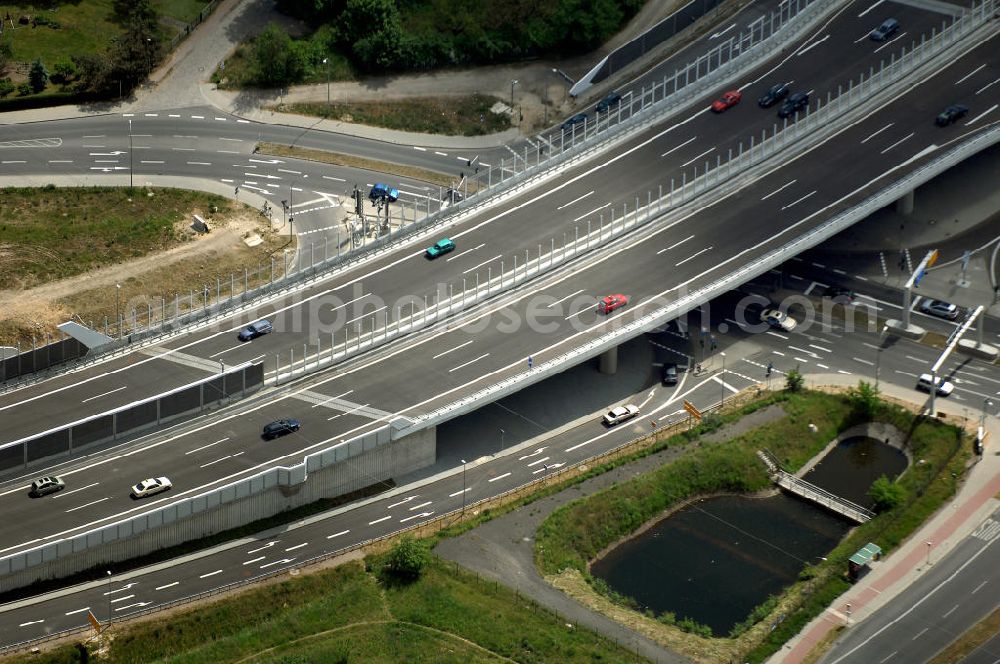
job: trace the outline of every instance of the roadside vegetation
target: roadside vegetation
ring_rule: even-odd
[[[127,313],[134,306],[145,315],[147,305],[159,308],[159,298],[168,298],[211,283],[214,291],[215,280],[250,269],[250,283],[270,278],[270,256],[277,255],[276,275],[281,274],[283,248],[291,246],[288,237],[271,230],[270,224],[256,210],[213,194],[175,189],[93,187],[89,188],[7,188],[0,191],[4,204],[0,209],[0,336],[0,345],[30,345],[32,338],[43,342],[46,334],[56,335],[55,325],[74,317],[101,327],[106,316],[113,320],[119,303]],[[189,227],[196,213],[206,219],[213,231],[200,236]],[[246,234],[258,234],[263,242],[255,247],[248,247],[241,241]],[[121,294],[114,284],[121,283]]]
[[[500,100],[495,97],[480,95],[459,97],[419,98],[370,102],[332,103],[329,107],[326,103],[297,103],[276,107],[282,111],[410,132],[450,135],[473,136],[491,134],[503,131],[511,127],[511,117],[508,113],[496,114],[489,109]]]
[[[457,664],[504,661],[539,662],[633,662],[642,661],[621,647],[579,627],[567,625],[564,620],[501,585],[487,582],[431,556],[423,557],[414,574],[397,575],[386,567],[426,551],[425,544],[404,540],[392,551],[305,576],[288,576],[193,610],[114,627],[106,655],[99,659],[110,664],[144,662],[221,663],[243,661],[290,664],[310,662],[453,662]],[[42,654],[11,657],[10,663],[65,664],[86,661],[79,646],[70,644]]]
[[[147,77],[163,58],[175,37],[184,31],[187,24],[197,21],[208,5],[208,0],[49,0],[41,2],[0,2],[0,18],[4,23],[0,39],[0,111],[78,101],[108,99],[126,96]]]
[[[255,39],[242,45],[213,80],[223,88],[271,87],[338,80],[352,80],[361,75],[415,71],[458,66],[469,66],[516,62],[544,56],[567,57],[594,49],[620,30],[642,6],[645,0],[555,0],[543,3],[528,0],[362,0],[302,2],[297,0],[278,0],[277,8],[316,30],[301,38],[293,39],[284,29],[272,23]]]
[[[596,606],[610,599],[617,606],[633,609],[631,621],[644,622],[647,633],[697,659],[724,656],[750,662],[763,662],[850,586],[845,577],[846,559],[867,542],[877,542],[888,554],[955,493],[971,452],[960,427],[916,415],[899,405],[882,401],[872,387],[864,383],[842,395],[803,390],[797,380],[791,380],[784,393],[773,395],[718,419],[728,421],[748,412],[775,403],[787,416],[722,443],[699,445],[697,432],[679,434],[649,449],[645,454],[672,447],[689,447],[682,456],[656,470],[564,506],[554,512],[537,531],[535,559],[543,576],[564,585],[568,574],[591,583],[589,603]],[[842,430],[865,421],[886,422],[907,433],[907,449],[915,462],[892,485],[890,501],[883,500],[887,487],[882,486],[881,514],[855,530],[820,563],[803,568],[799,581],[778,598],[770,598],[723,638],[708,638],[708,629],[681,615],[644,616],[632,598],[622,597],[588,574],[588,565],[600,552],[691,499],[710,494],[759,491],[771,486],[762,463],[754,456],[758,449],[769,449],[791,473],[800,468]],[[712,422],[709,427],[716,429],[723,422]],[[580,592],[580,585],[567,584]]]

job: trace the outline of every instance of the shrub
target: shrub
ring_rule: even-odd
[[[804,386],[804,378],[797,367],[788,372],[786,378],[785,389],[790,392],[795,393],[801,392]]]
[[[29,81],[31,89],[36,93],[41,92],[45,88],[48,83],[49,77],[49,72],[40,58],[38,58],[31,65],[29,73]]]
[[[23,82],[17,88],[19,96],[29,96],[33,93],[32,86],[27,82]]]
[[[411,583],[419,578],[424,568],[430,561],[430,552],[428,543],[405,535],[399,542],[388,554],[382,567],[382,574],[383,580],[388,582]]]
[[[902,486],[888,479],[887,475],[881,475],[871,486],[869,490],[869,497],[874,501],[876,512],[882,512],[890,510],[901,503],[905,497],[905,491]]]
[[[0,79],[0,97],[6,97],[15,91],[16,87],[13,83],[9,78]]]
[[[868,420],[874,415],[878,408],[880,402],[878,389],[869,383],[861,380],[856,388],[851,388],[848,392],[848,400],[852,408],[852,414],[859,419]]]

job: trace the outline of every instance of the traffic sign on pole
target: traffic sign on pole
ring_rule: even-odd
[[[691,403],[689,401],[685,400],[683,404],[683,408],[691,415],[698,420],[702,419],[702,415],[700,411]]]

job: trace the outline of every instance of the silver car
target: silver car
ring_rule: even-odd
[[[958,318],[960,311],[958,306],[954,304],[945,301],[932,299],[926,299],[921,302],[919,309],[924,313],[950,320],[954,320]]]

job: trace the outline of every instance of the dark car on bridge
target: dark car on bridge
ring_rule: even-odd
[[[430,247],[425,250],[425,254],[426,258],[431,259],[437,258],[439,256],[454,250],[456,245],[454,241],[449,238],[443,238]]]
[[[375,183],[369,193],[369,199],[374,203],[382,201],[394,202],[398,200],[399,194],[398,190],[383,183]]]
[[[808,93],[801,92],[790,95],[779,110],[777,115],[781,118],[787,118],[796,114],[802,109],[807,107],[809,103],[809,98]]]
[[[893,18],[887,19],[879,26],[870,33],[870,38],[874,41],[880,42],[885,41],[896,32],[897,32],[900,26],[899,22]]]
[[[279,419],[264,426],[262,433],[262,437],[267,440],[279,437],[299,430],[301,425],[297,419]]]
[[[273,331],[273,326],[269,320],[263,319],[251,324],[239,332],[238,339],[242,342],[250,341],[258,337],[269,333]]]
[[[944,127],[956,122],[967,114],[969,109],[965,105],[956,104],[948,107],[935,117],[935,124],[940,127]]]
[[[780,83],[773,86],[763,95],[758,99],[758,105],[762,108],[769,108],[789,95],[789,86],[784,83]]]
[[[585,124],[587,117],[587,113],[580,113],[566,119],[561,125],[561,131],[573,130],[576,124]]]
[[[618,105],[622,98],[622,95],[616,92],[612,91],[597,104],[595,109],[596,113],[605,113],[609,111],[614,107]]]

